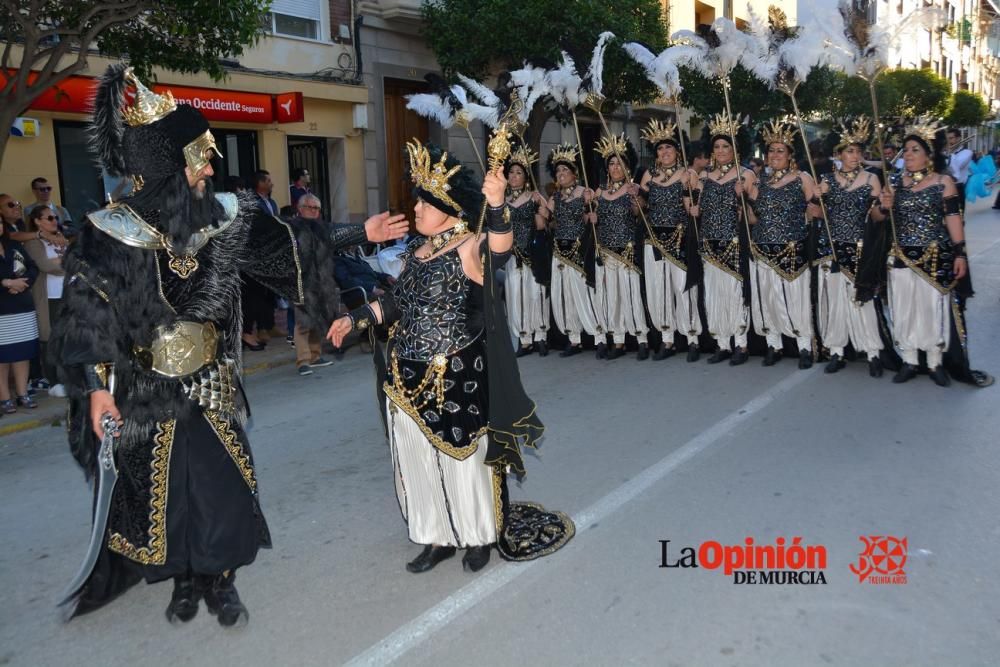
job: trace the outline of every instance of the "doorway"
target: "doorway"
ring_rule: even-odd
[[[311,179],[309,189],[320,200],[324,217],[332,215],[331,204],[328,153],[327,139],[323,138],[296,136],[287,137],[289,174],[298,168],[304,168],[309,172]]]
[[[211,163],[215,172],[213,183],[215,190],[219,192],[231,190],[236,178],[241,179],[245,188],[253,189],[253,175],[260,168],[257,137],[257,132],[250,130],[236,130],[212,128],[211,131],[224,157],[214,157]]]
[[[427,119],[406,108],[406,95],[427,92],[427,83],[386,78],[384,82],[384,108],[386,132],[387,193],[389,210],[395,212],[404,212],[411,219],[415,200],[412,195],[412,184],[407,176],[408,162],[405,146],[407,141],[415,138],[424,143],[428,140],[429,128]]]

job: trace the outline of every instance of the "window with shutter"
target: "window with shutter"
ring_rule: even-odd
[[[271,4],[270,19],[270,27],[273,34],[316,39],[322,39],[321,18],[321,0],[273,0]]]

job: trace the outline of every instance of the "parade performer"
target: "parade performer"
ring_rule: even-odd
[[[513,255],[506,266],[505,293],[511,330],[520,342],[519,357],[529,354],[533,349],[541,356],[548,355],[547,336],[550,314],[547,288],[550,266],[538,266],[550,261],[547,245],[546,222],[549,212],[544,197],[532,188],[529,172],[539,157],[527,147],[521,146],[510,155],[507,168],[508,183],[506,197],[510,212],[514,238]]]
[[[822,175],[818,188],[825,204],[836,262],[829,256],[820,261],[817,307],[817,319],[823,343],[830,350],[830,359],[825,368],[825,373],[834,373],[845,367],[844,350],[850,343],[857,352],[866,354],[871,377],[880,377],[883,373],[881,354],[883,346],[879,314],[874,299],[862,304],[856,300],[855,278],[864,248],[863,242],[867,225],[881,223],[886,218],[876,205],[882,192],[878,176],[862,168],[864,152],[871,133],[871,123],[867,117],[858,117],[850,128],[844,126],[834,150],[840,162],[839,169]],[[827,243],[821,243],[819,247],[827,247]],[[820,213],[812,208],[813,215]]]
[[[707,363],[719,363],[727,359],[731,365],[744,364],[748,357],[749,309],[748,262],[749,246],[745,223],[741,220],[742,208],[737,189],[737,171],[735,167],[735,154],[732,137],[738,135],[739,127],[734,121],[731,125],[721,113],[709,122],[709,131],[711,136],[712,158],[708,170],[699,176],[699,188],[689,210],[690,215],[700,218],[701,251],[704,268],[703,281],[707,329],[719,347]],[[752,171],[743,171],[743,177],[748,185],[756,181]]]
[[[556,326],[570,340],[559,356],[568,357],[581,352],[581,334],[585,332],[596,337],[604,335],[605,327],[599,326],[595,308],[595,298],[592,279],[593,269],[588,272],[588,265],[593,266],[593,229],[588,224],[584,208],[593,194],[578,184],[576,160],[578,146],[570,144],[562,144],[551,150],[547,163],[549,173],[558,187],[548,201],[548,207],[552,212],[553,254],[551,276],[551,306]]]
[[[596,227],[601,261],[597,263],[595,274],[595,312],[606,333],[597,339],[597,358],[615,359],[624,355],[625,335],[635,336],[638,343],[637,360],[644,360],[649,357],[645,308],[642,297],[642,275],[637,251],[643,244],[642,228],[638,216],[640,203],[638,199],[639,186],[629,181],[629,175],[635,164],[635,152],[624,134],[605,136],[596,143],[596,150],[604,159],[608,181],[595,193],[596,211],[588,214]],[[608,349],[605,340],[607,336],[611,336],[612,348]]]
[[[494,269],[506,264],[513,245],[509,207],[504,200],[505,181],[500,166],[491,167],[480,190],[471,172],[445,151],[413,141],[407,145],[417,201],[415,212],[417,231],[423,235],[407,247],[404,269],[392,291],[333,323],[328,336],[337,346],[351,330],[366,330],[376,325],[390,327],[384,378],[380,381],[398,501],[411,540],[425,547],[405,568],[412,573],[426,572],[464,548],[463,568],[476,572],[488,563],[494,543],[503,557],[523,561],[553,552],[572,536],[574,529],[569,518],[532,504],[510,503],[506,491],[506,471],[524,475],[521,446],[535,447],[544,429],[521,385]],[[481,235],[470,228],[485,216],[485,232]]]
[[[252,198],[213,193],[211,159],[220,154],[205,117],[189,105],[178,105],[170,94],[153,94],[124,66],[112,65],[98,84],[92,130],[95,151],[106,172],[133,181],[132,194],[93,213],[65,257],[66,282],[60,316],[55,322],[51,347],[70,395],[69,438],[73,454],[88,476],[97,476],[92,549],[67,595],[69,616],[92,611],[144,578],[148,583],[174,578],[174,592],[165,614],[172,623],[195,617],[201,597],[222,626],[245,625],[249,615],[234,586],[236,569],[254,561],[259,547],[271,544],[259,501],[257,478],[244,427],[248,411],[241,385],[240,270],[329,322],[338,306],[330,259],[335,248],[368,240],[388,240],[405,234],[406,221],[383,214],[361,225],[338,225],[320,235],[301,232],[258,210]],[[117,422],[121,434],[98,460],[98,443]],[[129,86],[135,87],[135,103],[126,104]]]
[[[752,260],[750,266],[753,323],[757,333],[766,339],[767,349],[762,365],[771,366],[780,359],[783,347],[782,334],[795,339],[799,357],[799,369],[812,367],[812,340],[813,334],[810,259],[807,249],[810,224],[806,209],[808,203],[816,196],[815,185],[811,177],[797,169],[793,159],[795,130],[792,125],[776,120],[764,128],[763,135],[767,150],[767,161],[771,171],[768,177],[747,186],[748,201],[756,219],[751,231]]]
[[[688,261],[699,259],[689,253],[689,242],[696,239],[696,232],[689,222],[690,195],[698,183],[697,175],[681,162],[679,141],[675,124],[651,120],[642,135],[653,148],[655,159],[653,167],[643,175],[641,185],[648,201],[648,215],[652,236],[646,240],[644,251],[644,271],[647,305],[653,326],[662,333],[663,343],[653,356],[654,361],[673,356],[675,332],[686,338],[688,346],[687,360],[692,363],[700,358],[698,338],[702,330],[701,319],[698,308],[698,286],[689,284]]]
[[[906,382],[916,376],[921,365],[921,352],[925,357],[926,367],[933,381],[940,386],[948,386],[952,378],[982,387],[992,384],[993,377],[981,371],[970,370],[967,351],[966,300],[973,295],[958,190],[952,177],[946,174],[946,162],[942,153],[944,138],[934,122],[918,122],[906,128],[903,143],[904,171],[890,178],[891,185],[881,193],[882,214],[892,213],[891,250],[888,278],[889,301],[893,325],[893,335],[904,363],[892,381],[896,383]]]

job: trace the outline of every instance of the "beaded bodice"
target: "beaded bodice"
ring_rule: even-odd
[[[927,246],[933,242],[944,243],[950,239],[944,221],[943,184],[932,185],[918,191],[902,186],[898,177],[894,177],[895,196],[894,203],[894,215],[898,244],[902,246]]]
[[[558,193],[555,198],[555,207],[553,215],[556,224],[554,238],[557,240],[574,241],[582,236],[586,224],[583,219],[584,202],[582,196],[566,202]]]
[[[530,199],[518,207],[508,203],[515,247],[522,252],[526,251],[530,242],[532,232],[535,226],[535,218],[538,208],[538,204]]]
[[[800,178],[795,178],[782,186],[776,187],[771,185],[764,180],[760,182],[757,204],[757,223],[752,227],[751,236],[754,243],[763,244],[783,244],[792,241],[803,241],[809,232],[805,217],[806,202]]]
[[[687,222],[687,215],[684,205],[683,198],[686,193],[683,181],[679,181],[666,185],[659,184],[651,179],[648,184],[649,188],[649,222],[654,227],[673,227]]]
[[[721,184],[707,177],[703,182],[699,203],[702,223],[701,230],[702,238],[709,240],[729,240],[737,236],[737,226],[739,218],[739,203],[735,188],[735,179]]]
[[[460,256],[455,249],[423,262],[412,255],[412,250],[407,251],[406,264],[392,291],[400,314],[395,336],[398,355],[403,358],[424,361],[430,360],[435,354],[449,355],[469,345],[482,332],[481,286],[475,284],[464,273]]]
[[[598,198],[597,213],[598,224],[597,229],[599,243],[606,248],[615,249],[622,249],[630,242],[634,242],[635,234],[636,218],[632,211],[632,197],[624,193],[615,199]]]
[[[862,240],[864,233],[864,227],[873,187],[869,183],[853,189],[847,189],[839,183],[833,173],[822,175],[823,180],[829,185],[829,191],[825,199],[827,213],[830,229],[835,241],[845,243],[854,243]]]

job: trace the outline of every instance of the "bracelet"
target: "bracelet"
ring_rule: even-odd
[[[966,241],[964,239],[961,241],[953,244],[953,254],[955,255],[956,259],[960,258],[967,259]]]

